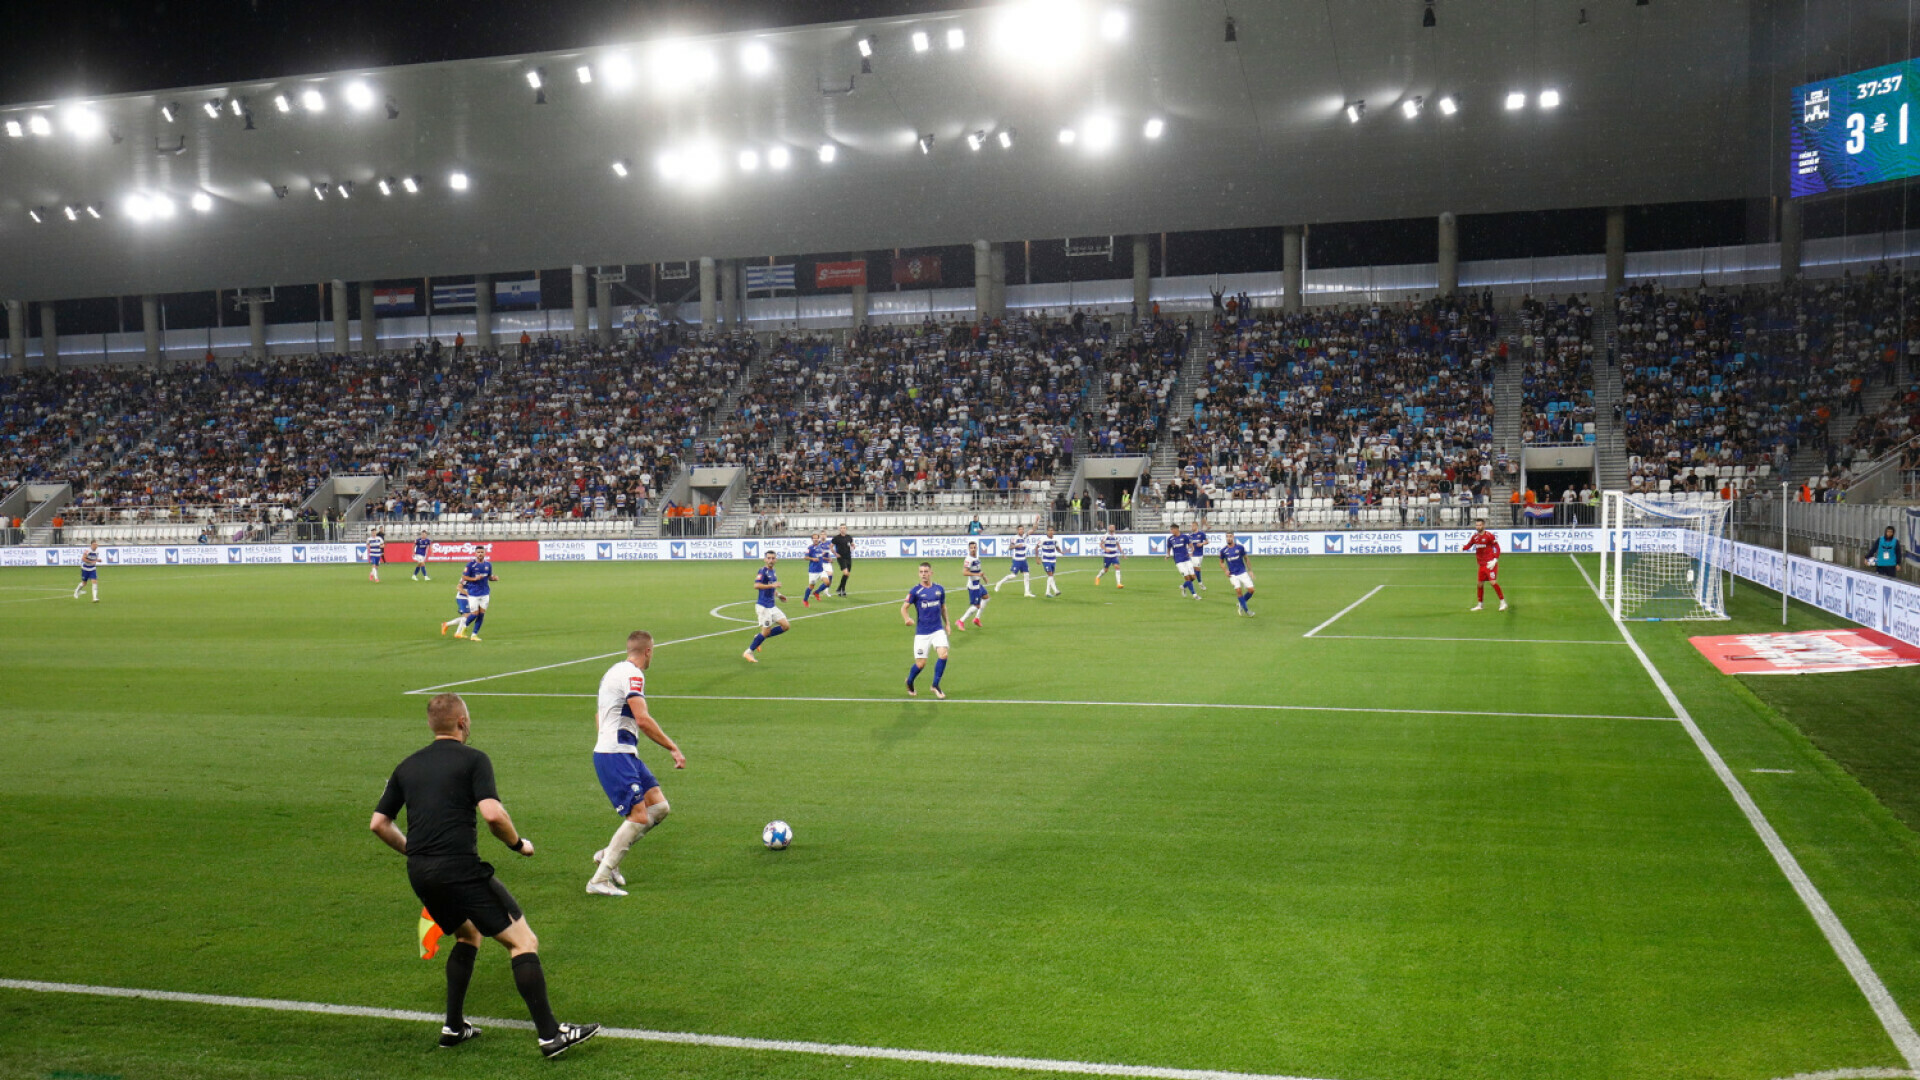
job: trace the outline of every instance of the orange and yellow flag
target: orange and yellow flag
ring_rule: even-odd
[[[419,921],[419,936],[420,954],[422,959],[433,959],[437,953],[438,943],[444,934],[423,906]]]

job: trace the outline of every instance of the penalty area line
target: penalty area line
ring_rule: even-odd
[[[603,1027],[598,1034],[604,1038],[754,1051],[769,1051],[832,1057],[878,1059],[992,1069],[1172,1080],[1308,1080],[1302,1077],[1217,1070],[1188,1069],[1039,1058],[945,1052],[803,1041],[712,1035],[633,1028]],[[445,1022],[440,1013],[267,998],[231,996],[0,978],[0,989],[33,992],[151,1000],[175,1003],[436,1024]],[[472,1017],[477,1026],[531,1031],[532,1025],[524,1020]]]
[[[1376,586],[1361,598],[1344,608],[1322,623],[1303,634],[1303,638],[1311,638],[1362,604],[1387,586],[1383,583]]]
[[[1639,661],[1678,720],[1759,837],[1853,979],[1909,1068],[1920,1072],[1920,1037],[1850,934],[1743,785],[1703,733],[1656,666],[1631,633],[1625,622],[1608,607],[1582,562],[1569,555],[1624,640]]]

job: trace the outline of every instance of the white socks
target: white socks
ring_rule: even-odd
[[[979,611],[978,606],[969,606],[957,622],[964,623],[976,617]]]
[[[1115,571],[1115,582],[1117,587],[1122,586],[1122,578],[1121,573],[1117,568]]]
[[[1047,595],[1058,595],[1060,591],[1054,579],[1050,576],[1046,582],[1046,587],[1045,591]]]
[[[608,882],[633,843],[643,836],[649,827],[632,821],[624,821],[615,831],[591,880],[594,884]]]

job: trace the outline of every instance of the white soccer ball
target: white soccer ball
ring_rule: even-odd
[[[793,831],[791,826],[784,821],[777,820],[769,823],[763,828],[762,839],[766,847],[772,850],[783,850],[790,846],[793,839]]]

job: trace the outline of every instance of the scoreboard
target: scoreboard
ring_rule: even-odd
[[[1790,194],[1794,197],[1809,196],[1920,175],[1920,116],[1915,116],[1916,77],[1920,75],[1920,60],[1912,60],[1796,87],[1792,92],[1792,115],[1790,119]]]

